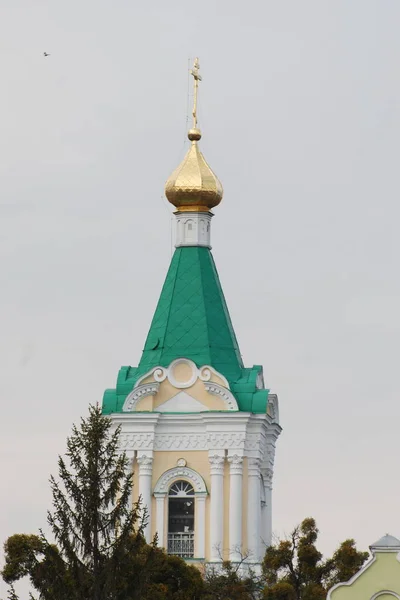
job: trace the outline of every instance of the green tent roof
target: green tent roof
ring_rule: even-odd
[[[198,366],[209,365],[225,376],[229,382],[232,391],[237,399],[240,410],[260,413],[265,413],[267,404],[268,390],[258,390],[256,386],[256,378],[262,367],[256,366],[251,369],[244,368],[235,334],[212,255],[208,248],[195,246],[176,248],[150,328],[138,368],[122,367],[119,373],[116,390],[106,390],[103,402],[103,413],[121,412],[124,400],[140,377],[156,366],[166,367],[175,359],[183,357],[193,360]]]
[[[213,258],[209,249],[204,247],[182,247],[176,249],[173,257],[150,328],[139,366],[139,372],[145,372],[155,366],[168,366],[175,358],[182,357],[192,359],[198,366],[209,365],[225,375],[229,381],[239,378],[243,365],[238,345]]]

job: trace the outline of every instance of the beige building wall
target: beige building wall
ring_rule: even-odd
[[[185,458],[188,467],[200,474],[204,480],[208,491],[210,491],[210,467],[207,451],[188,451],[154,451],[153,459],[152,490],[156,485],[158,480],[165,472],[176,467],[178,459]],[[230,508],[229,504],[230,496],[230,478],[229,465],[227,460],[224,465],[224,494],[223,503],[224,535],[222,553],[223,560],[228,560],[230,545],[229,534]],[[242,535],[244,554],[246,549],[247,533],[247,485],[242,485]],[[205,517],[206,523],[205,545],[206,549],[206,560],[209,560],[210,548],[210,538],[209,534],[210,520],[210,499],[208,495],[205,502],[206,513]],[[133,467],[133,492],[132,497],[133,503],[137,502],[139,497],[139,466],[135,459]],[[168,499],[166,498],[164,505],[164,526],[163,539],[159,541],[160,546],[165,547],[168,527]],[[157,530],[157,521],[156,517],[157,505],[156,499],[153,495],[152,502],[151,537],[153,538]],[[247,481],[247,457],[243,459],[243,481]],[[197,528],[198,518],[195,509],[195,538],[198,534]]]
[[[390,536],[385,536],[371,547],[372,558],[350,581],[339,584],[331,589],[328,594],[328,600],[391,600],[400,599],[400,541]]]
[[[273,394],[270,399],[270,413],[265,415],[241,412],[225,378],[210,367],[198,367],[186,359],[177,359],[167,368],[159,367],[139,381],[125,400],[123,412],[112,416],[116,424],[121,426],[120,449],[132,457],[133,481],[132,502],[136,503],[141,493],[146,504],[151,507],[149,524],[144,533],[149,543],[158,531],[160,546],[167,546],[168,516],[168,490],[175,480],[188,478],[189,483],[195,484],[195,557],[215,562],[229,559],[237,561],[244,557],[250,545],[249,561],[253,564],[261,564],[260,539],[266,529],[266,519],[262,520],[262,512],[270,516],[270,504],[267,511],[262,510],[258,477],[268,472],[272,481],[275,442],[280,432],[277,397]],[[162,476],[176,467],[176,479]],[[250,501],[253,505],[249,514],[248,507]],[[204,482],[200,481],[196,474],[201,476]]]
[[[162,451],[153,453],[153,465],[152,488],[154,488],[159,478],[168,470],[177,466],[177,461],[181,458],[185,459],[188,467],[200,474],[204,479],[207,489],[210,490],[210,473],[208,459],[208,453],[204,451],[174,451],[168,452]],[[165,547],[168,524],[168,498],[165,499],[164,506],[164,525],[163,540],[159,540],[159,545]],[[209,500],[207,497],[206,502],[206,532],[208,531],[209,515]],[[151,534],[153,538],[156,531],[156,518],[152,518],[152,525]],[[156,500],[153,496],[152,501],[152,514],[156,517]],[[198,518],[195,509],[195,540],[198,535],[197,527]],[[206,550],[208,545],[206,534]]]

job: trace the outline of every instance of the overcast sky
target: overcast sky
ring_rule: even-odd
[[[320,547],[327,555],[345,538],[354,537],[363,549],[386,532],[400,536],[399,422],[400,288],[399,270],[400,8],[399,0],[226,0],[133,2],[125,0],[2,0],[0,11],[0,245],[1,267],[0,306],[1,489],[0,542],[15,532],[30,533],[45,525],[50,499],[48,481],[71,428],[115,381],[120,365],[137,365],[171,255],[171,211],[162,194],[165,180],[184,154],[188,101],[188,59],[199,55],[203,78],[200,94],[199,121],[203,132],[202,151],[224,185],[224,201],[215,211],[212,234],[213,252],[246,366],[263,363],[268,386],[279,395],[283,432],[278,442],[274,489],[274,531],[281,535],[307,516],[315,516],[321,531]]]

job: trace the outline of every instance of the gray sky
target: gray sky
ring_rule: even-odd
[[[103,0],[2,0],[0,24],[1,93],[0,98],[0,245],[1,267],[0,321],[1,475],[0,541],[15,532],[35,532],[44,525],[50,498],[48,480],[72,426],[115,382],[120,365],[137,365],[171,255],[170,210],[162,198],[164,181],[183,155],[188,97],[187,58],[199,55],[203,78],[200,94],[200,124],[203,131],[202,151],[224,184],[225,195],[213,221],[213,250],[245,363],[263,364],[269,386],[279,394],[283,432],[277,447],[274,501],[274,531],[284,534],[306,516],[315,516],[321,529],[321,549],[328,554],[346,537],[354,537],[363,549],[387,531],[400,536],[398,459],[400,414],[398,372],[400,345],[399,215],[400,57],[398,0],[247,0],[130,2]]]

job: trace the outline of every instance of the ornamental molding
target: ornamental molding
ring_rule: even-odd
[[[149,396],[155,396],[159,389],[159,383],[150,383],[142,385],[135,387],[133,391],[129,394],[125,400],[123,407],[123,412],[133,412],[135,409],[138,402],[142,399]]]
[[[261,461],[257,458],[249,458],[248,461],[248,473],[249,477],[255,477],[260,478],[261,475],[260,470]]]
[[[172,433],[136,432],[124,432],[123,428],[119,438],[119,449],[123,451],[146,450],[168,451],[183,450],[220,450],[231,449],[243,451],[247,454],[256,454],[273,465],[274,460],[275,448],[273,444],[265,444],[261,435],[257,433],[231,432],[188,433],[170,432]]]
[[[262,468],[261,470],[264,486],[265,487],[271,488],[273,479],[273,469],[271,468]]]
[[[268,396],[267,413],[275,424],[279,424],[279,405],[278,396],[275,394],[269,394]]]
[[[235,474],[240,475],[243,473],[243,457],[239,455],[235,454],[235,455],[230,456],[229,455],[227,460],[230,465],[230,474],[235,475]]]
[[[142,433],[138,434],[132,433],[121,433],[119,437],[119,450],[138,450],[143,449],[152,450],[154,446],[154,439],[155,437],[154,433]]]
[[[203,450],[207,449],[207,436],[204,434],[157,434],[155,438],[155,450],[178,450],[182,449]]]
[[[137,458],[137,462],[139,465],[139,476],[142,475],[146,475],[150,476],[152,475],[153,463],[153,458],[147,455],[139,455]]]
[[[239,409],[237,402],[232,393],[226,388],[216,383],[212,382],[213,383],[206,383],[205,386],[206,391],[212,395],[220,397],[224,400],[227,408],[232,411],[238,411]]]
[[[156,484],[154,490],[154,494],[167,494],[171,485],[175,480],[180,479],[188,480],[193,486],[195,493],[203,493],[207,494],[207,489],[204,480],[200,474],[188,467],[180,467],[178,466],[168,470],[161,475]]]
[[[210,469],[210,474],[213,475],[223,475],[224,474],[225,456],[217,454],[214,454],[209,456]]]
[[[167,379],[175,387],[179,389],[185,389],[191,387],[199,379],[204,382],[210,382],[213,373],[217,377],[222,380],[224,386],[229,390],[229,384],[227,380],[222,374],[218,372],[209,365],[205,365],[199,368],[189,359],[181,357],[175,360],[166,368],[159,366],[152,369],[137,380],[134,390],[142,384],[140,383],[149,377],[153,377],[156,382],[160,383]],[[189,366],[189,375],[185,382],[177,380],[174,374],[174,370],[181,365]]]
[[[245,445],[246,435],[245,433],[237,432],[228,433],[220,432],[207,433],[207,443],[208,449],[224,449],[231,448],[244,449]]]
[[[390,596],[396,599],[400,600],[400,596],[395,592],[388,590],[382,590],[378,592],[371,597],[371,600],[377,600],[382,596]]]

